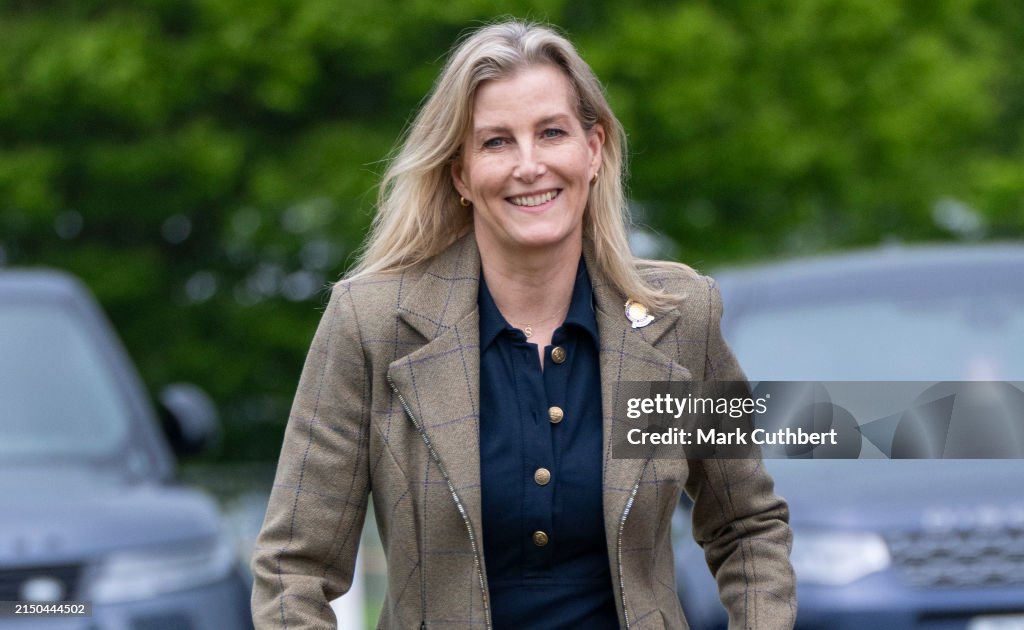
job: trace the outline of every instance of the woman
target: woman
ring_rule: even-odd
[[[694,535],[703,547],[734,627],[791,628],[795,609],[787,508],[757,460],[697,461],[611,458],[615,382],[743,378],[719,331],[720,300],[713,283],[679,264],[638,262],[629,255],[622,184],[624,136],[592,72],[567,40],[544,27],[508,21],[480,29],[463,41],[451,57],[383,179],[379,210],[361,262],[348,279],[336,285],[303,370],[254,563],[254,617],[258,627],[332,627],[331,601],[349,588],[369,494],[388,561],[388,587],[379,626],[389,628],[484,626],[488,628],[683,628],[686,624],[675,592],[670,517],[684,489],[694,501]]]

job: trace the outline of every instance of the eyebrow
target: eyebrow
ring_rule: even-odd
[[[554,123],[566,125],[570,117],[566,114],[557,114],[545,117],[537,121],[533,127],[542,127]],[[475,128],[473,132],[474,137],[496,133],[508,133],[509,127],[502,125],[494,125]]]

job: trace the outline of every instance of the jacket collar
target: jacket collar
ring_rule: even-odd
[[[451,486],[455,498],[476,537],[481,531],[479,424],[479,321],[477,298],[481,270],[479,252],[472,231],[429,262],[414,286],[399,299],[398,313],[402,321],[423,336],[425,345],[389,365],[388,375]],[[600,272],[591,243],[584,243],[584,258],[591,278],[600,342],[604,460],[604,504],[606,535],[613,564],[617,563],[613,548],[628,501],[649,460],[611,458],[612,424],[626,420],[614,417],[618,381],[653,381],[690,380],[690,372],[653,345],[675,328],[681,314],[676,309],[662,315],[644,328],[633,328],[624,313],[625,296],[618,293]]]
[[[446,250],[426,263],[425,271],[408,292],[400,298],[398,310],[401,318],[429,342],[443,335],[464,318],[477,312],[477,295],[480,277],[480,256],[474,235],[471,230]],[[593,288],[595,307],[599,314],[599,331],[603,314],[607,327],[653,346],[666,334],[672,331],[680,316],[679,309],[674,309],[657,317],[649,326],[634,329],[626,318],[624,307],[626,299],[608,282],[600,271],[593,244],[585,240],[583,249],[584,259]]]
[[[454,326],[470,315],[475,315],[480,269],[480,258],[474,235],[471,230],[443,252],[429,261],[422,275],[409,292],[400,297],[398,309],[400,318],[430,342],[450,332]]]

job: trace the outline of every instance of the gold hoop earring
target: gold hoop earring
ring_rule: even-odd
[[[465,197],[461,196],[460,195],[459,202],[462,207],[468,207],[470,206],[470,202],[465,199]]]

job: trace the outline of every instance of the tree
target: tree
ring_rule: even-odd
[[[151,384],[188,380],[203,384],[220,403],[229,431],[225,458],[274,457],[303,358],[330,283],[348,266],[370,220],[382,161],[443,64],[443,54],[464,28],[506,11],[564,26],[607,85],[611,101],[630,134],[633,158],[631,193],[637,218],[678,244],[681,258],[705,269],[716,263],[874,243],[888,236],[908,240],[970,236],[1013,237],[1021,233],[1024,197],[1024,57],[1019,37],[1024,17],[1013,0],[947,0],[880,3],[863,0],[662,3],[486,1],[374,3],[367,0],[207,0],[7,1],[0,10],[0,264],[61,266],[83,277],[104,303]]]

